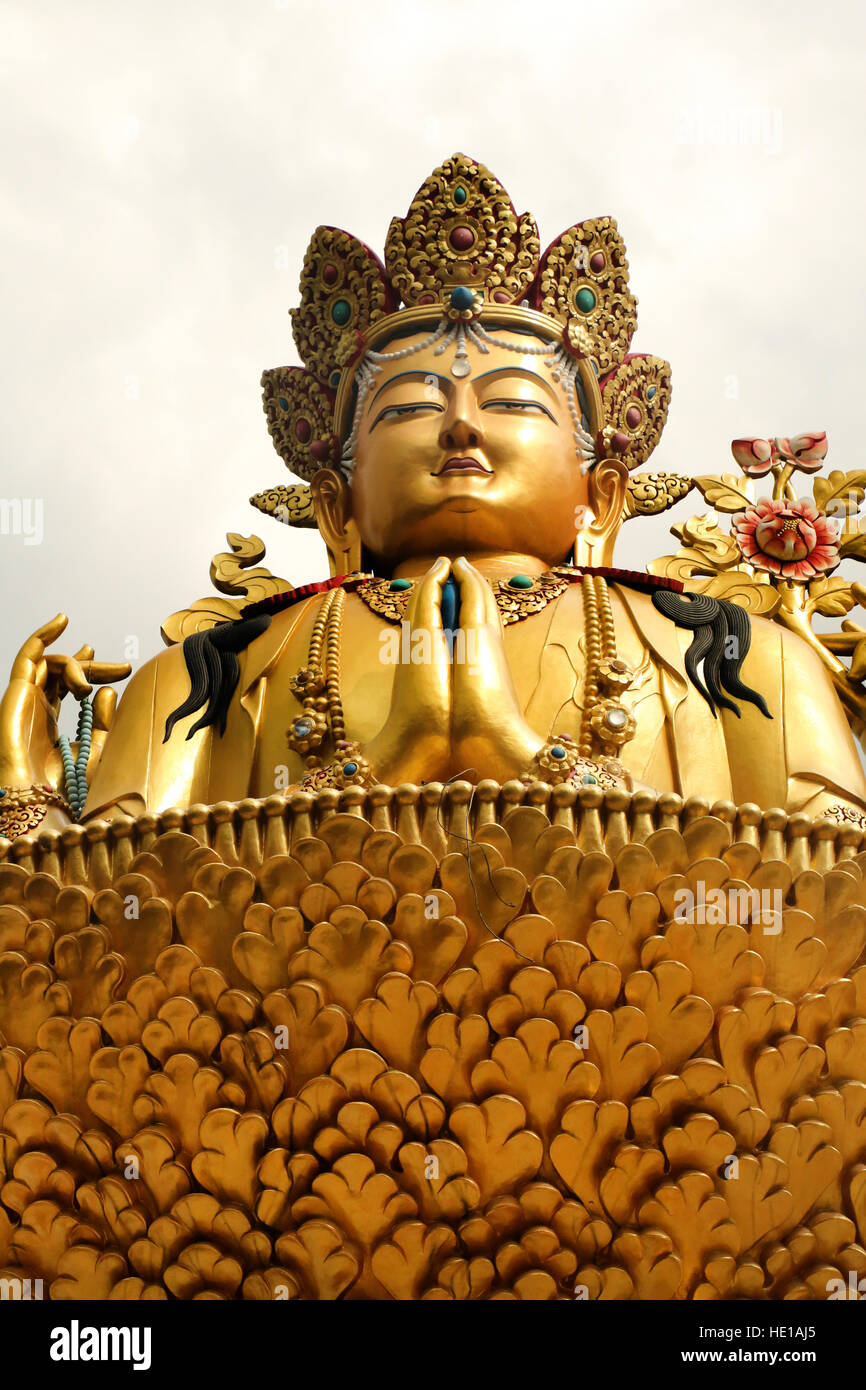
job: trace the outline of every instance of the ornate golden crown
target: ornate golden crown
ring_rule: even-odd
[[[625,247],[613,218],[601,217],[575,224],[553,241],[542,256],[535,220],[528,212],[518,216],[505,189],[484,165],[458,153],[435,170],[416,193],[406,217],[391,220],[382,263],[369,247],[345,231],[324,225],[316,228],[306,253],[300,283],[301,305],[291,313],[294,339],[305,368],[286,366],[264,371],[262,379],[264,407],[273,443],[289,470],[308,481],[323,466],[339,467],[356,377],[367,354],[396,335],[428,326],[454,334],[460,347],[465,334],[483,341],[490,326],[523,328],[558,346],[576,370],[589,435],[623,455],[631,469],[647,461],[660,438],[670,401],[670,366],[661,358],[627,351],[637,323],[636,300],[629,287]],[[272,514],[281,502],[284,520],[313,525],[312,512],[296,488],[277,488],[251,500]]]

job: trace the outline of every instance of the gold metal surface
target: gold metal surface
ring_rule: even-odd
[[[866,1196],[862,1165],[863,1065],[861,1035],[866,998],[866,843],[861,829],[755,807],[610,792],[457,782],[172,810],[128,824],[99,822],[17,841],[0,864],[0,1034],[0,1274],[43,1279],[50,1299],[614,1299],[825,1298],[828,1280],[866,1274]],[[782,931],[768,935],[758,922],[674,920],[675,895],[699,877],[738,895],[749,884],[784,898]]]

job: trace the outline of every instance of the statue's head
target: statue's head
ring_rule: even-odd
[[[384,573],[407,556],[519,552],[555,565],[573,557],[606,561],[622,514],[628,468],[645,461],[660,436],[670,398],[669,367],[658,358],[627,354],[636,319],[636,302],[629,290],[625,249],[610,217],[575,225],[540,256],[535,223],[527,213],[518,218],[504,190],[484,167],[458,154],[434,172],[414,199],[407,218],[392,221],[382,265],[370,249],[344,232],[321,226],[310,243],[301,280],[301,306],[292,313],[295,339],[306,368],[276,368],[263,376],[265,409],[274,443],[291,470],[311,482],[316,520],[338,570],[375,567]]]

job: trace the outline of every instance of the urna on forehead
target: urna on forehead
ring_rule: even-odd
[[[507,329],[538,337],[538,351],[574,389],[577,444],[586,463],[601,440],[623,455],[630,469],[646,462],[661,436],[670,400],[670,367],[661,358],[628,352],[637,321],[624,244],[612,217],[600,217],[573,224],[542,252],[535,222],[530,213],[518,214],[504,188],[483,164],[458,153],[438,167],[419,189],[405,217],[391,220],[382,261],[371,248],[342,229],[321,225],[313,234],[302,267],[299,306],[292,311],[293,335],[303,367],[284,366],[265,371],[262,378],[264,406],[272,441],[290,471],[308,481],[322,466],[338,467],[346,457],[360,394],[394,353],[416,351],[407,344],[426,341],[443,352],[456,376],[467,369],[470,344],[483,353]]]

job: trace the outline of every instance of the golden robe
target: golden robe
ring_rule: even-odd
[[[619,652],[639,673],[623,702],[635,713],[637,732],[620,757],[636,780],[659,791],[818,815],[837,803],[866,809],[866,781],[850,728],[825,666],[805,641],[769,620],[752,618],[752,644],[741,671],[743,681],[765,697],[773,719],[743,701],[739,718],[724,709],[717,718],[686,676],[683,659],[692,637],[654,609],[650,596],[618,584],[610,584]],[[120,702],[86,804],[85,819],[269,796],[301,781],[307,770],[301,758],[287,750],[286,729],[301,707],[289,688],[289,678],[305,664],[312,625],[324,597],[317,594],[275,615],[268,628],[240,655],[240,675],[223,736],[213,726],[185,739],[201,711],[179,722],[164,742],[165,718],[186,699],[190,683],[181,646],[174,646],[156,656],[133,676]],[[573,585],[541,612],[504,628],[504,641],[515,689],[528,721],[541,738],[563,733],[576,737],[581,724],[583,618],[580,585]],[[347,594],[341,645],[341,689],[348,738],[364,744],[378,732],[387,716],[395,667],[383,660],[385,623],[354,594]]]

